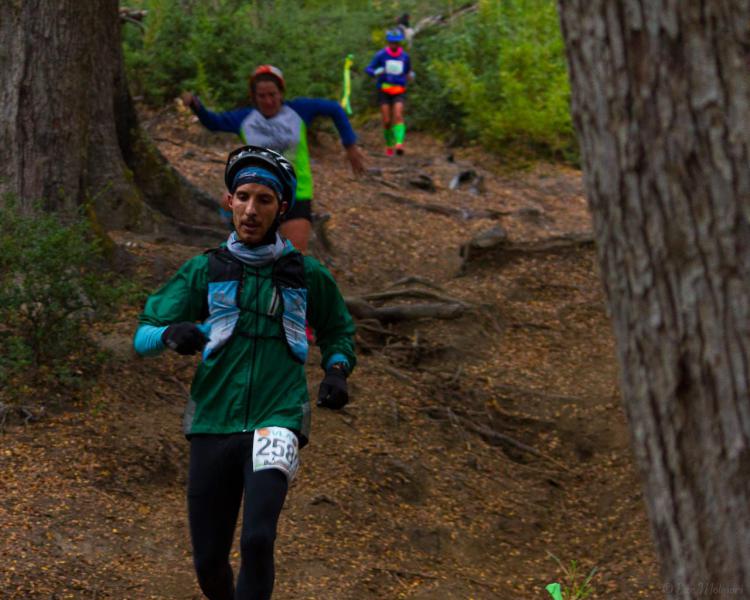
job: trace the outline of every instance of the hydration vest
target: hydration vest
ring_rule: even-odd
[[[224,247],[208,251],[208,316],[203,324],[209,339],[203,351],[204,360],[224,346],[235,334],[256,339],[279,339],[285,344],[294,360],[302,364],[307,360],[308,344],[305,330],[307,298],[303,255],[296,251],[282,255],[273,264],[271,277],[274,290],[272,299],[266,311],[256,313],[261,317],[281,322],[279,326],[281,333],[277,335],[265,336],[258,335],[254,332],[235,331],[241,312],[248,309],[239,306],[244,281],[245,265]]]

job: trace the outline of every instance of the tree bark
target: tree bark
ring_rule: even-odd
[[[643,479],[653,534],[661,560],[666,592],[670,598],[746,597],[750,595],[750,167],[748,156],[750,112],[750,2],[746,0],[622,0],[558,0],[570,71],[574,123],[580,140],[584,175],[605,289],[612,315],[620,364],[622,390],[635,453]]]
[[[196,231],[211,235],[210,226],[220,227],[212,201],[196,189],[186,186],[180,176],[167,164],[139,126],[124,78],[117,0],[82,2],[75,0],[9,0],[0,19],[0,193],[11,192],[24,199],[28,211],[32,201],[42,200],[47,210],[71,209],[87,203],[98,223],[107,228],[129,228],[173,234],[188,224],[202,224]]]

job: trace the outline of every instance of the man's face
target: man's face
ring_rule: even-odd
[[[275,82],[269,81],[260,81],[255,84],[254,101],[257,108],[265,118],[270,118],[276,115],[282,107],[283,99],[283,94]]]
[[[247,183],[239,186],[229,199],[229,206],[233,214],[233,221],[239,240],[248,245],[257,244],[262,241],[273,225],[279,211],[286,211],[287,202],[280,203],[275,192],[270,188],[264,185],[256,183]]]

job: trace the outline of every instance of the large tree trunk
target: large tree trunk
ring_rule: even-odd
[[[636,455],[643,478],[651,523],[670,598],[750,597],[750,216],[750,169],[748,143],[750,136],[750,3],[746,0],[621,1],[597,0],[558,0],[573,90],[573,115],[580,142],[588,198],[593,217],[602,275],[613,319],[621,371],[622,389]]]
[[[73,208],[88,202],[100,224],[108,228],[126,228],[170,234],[182,232],[208,237],[214,235],[210,227],[219,225],[214,202],[186,182],[163,159],[139,127],[124,80],[117,0],[80,1],[76,0],[13,0],[5,3],[0,20],[0,192],[12,192],[27,201],[42,200],[47,209]]]

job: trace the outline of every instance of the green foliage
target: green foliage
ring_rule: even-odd
[[[24,396],[47,386],[67,386],[100,358],[95,345],[89,342],[86,329],[94,321],[111,313],[123,291],[105,269],[101,245],[92,234],[89,223],[79,217],[37,210],[33,215],[23,215],[15,199],[7,195],[0,204],[0,348],[0,401],[21,402]]]
[[[185,52],[184,43],[191,31],[191,15],[186,11],[178,10],[180,2],[174,1],[157,3],[149,7],[148,25],[143,33],[131,26],[124,29],[125,64],[134,93],[145,98],[147,102],[154,104],[162,104],[173,96],[181,81],[194,77],[197,67],[191,55]]]
[[[563,600],[584,600],[592,595],[594,591],[591,582],[597,570],[595,566],[587,575],[581,571],[579,565],[573,559],[567,567],[557,556],[548,551],[549,556],[557,563],[561,570],[562,574],[562,581],[560,588]]]
[[[286,73],[288,97],[301,96],[340,98],[343,62],[348,53],[354,53],[360,63],[372,53],[370,38],[371,31],[382,27],[382,23],[394,18],[380,2],[304,2],[290,0],[243,2],[235,0],[217,0],[210,2],[175,0],[143,0],[131,4],[148,10],[145,33],[132,26],[126,28],[124,44],[128,74],[134,93],[150,104],[159,105],[187,90],[196,91],[208,105],[218,109],[227,109],[246,102],[248,76],[257,65],[267,63],[276,64]],[[353,79],[355,87],[362,81],[362,77]],[[354,66],[360,72],[365,63]],[[355,90],[354,99],[362,96]]]
[[[497,151],[524,149],[561,158],[575,160],[576,150],[569,109],[569,88],[562,39],[554,0],[480,0],[478,14],[465,17],[459,25],[437,35],[431,44],[432,52],[429,69],[447,87],[449,103],[461,108],[463,115],[462,124],[466,133],[488,147]]]
[[[287,96],[341,98],[343,58],[350,53],[355,55],[352,82],[352,103],[355,114],[378,112],[373,82],[362,71],[383,43],[384,33],[402,12],[410,12],[413,26],[425,15],[449,14],[467,4],[448,1],[304,0],[140,0],[128,4],[148,10],[144,31],[127,25],[124,46],[129,79],[136,95],[153,105],[161,105],[185,90],[197,91],[207,105],[215,109],[227,109],[247,103],[247,78],[257,64],[272,63],[284,70],[288,85]],[[410,128],[429,129],[446,136],[477,141],[497,152],[541,155],[575,161],[577,154],[569,110],[569,86],[555,0],[479,0],[478,11],[457,16],[446,25],[431,26],[418,35],[411,53],[416,80],[410,87],[407,114]]]

